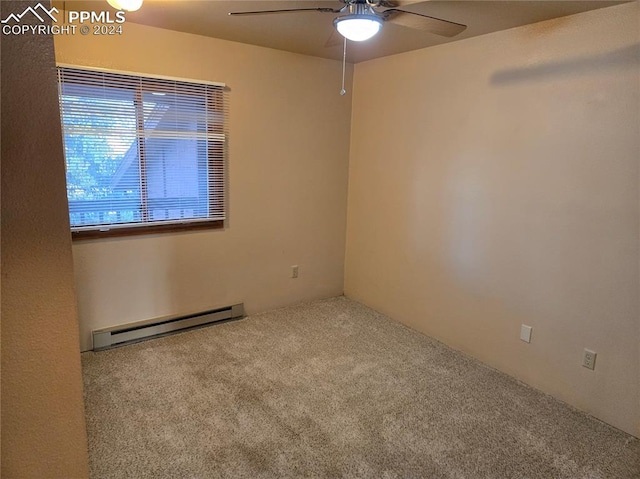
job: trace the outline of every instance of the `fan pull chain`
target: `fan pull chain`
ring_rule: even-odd
[[[342,71],[342,87],[340,93],[343,97],[346,93],[345,86],[345,79],[346,61],[346,57],[347,39],[345,36],[344,38],[343,54]]]

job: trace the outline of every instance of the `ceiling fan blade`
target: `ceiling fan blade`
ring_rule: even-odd
[[[287,9],[275,10],[255,11],[233,12],[228,13],[231,16],[244,16],[253,15],[272,14],[287,13],[307,11],[315,11],[325,13],[340,13],[340,10],[336,9],[319,7],[317,8],[307,8]]]
[[[396,9],[389,9],[379,14],[384,20],[407,27],[426,31],[446,37],[452,37],[459,34],[468,27],[465,25],[413,12]]]
[[[379,3],[376,5],[372,5],[377,8],[378,7],[393,8],[402,6],[406,6],[417,3],[422,3],[422,0],[379,0]]]

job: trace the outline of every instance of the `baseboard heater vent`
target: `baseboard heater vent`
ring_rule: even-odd
[[[242,303],[200,312],[165,317],[97,330],[92,331],[94,351],[106,349],[159,336],[224,320],[242,318],[244,314],[244,307]]]

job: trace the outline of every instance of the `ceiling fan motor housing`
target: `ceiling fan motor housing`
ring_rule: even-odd
[[[357,2],[349,3],[342,10],[343,14],[337,17],[334,21],[334,25],[340,34],[352,41],[362,41],[367,40],[379,32],[382,25],[382,20],[369,4],[365,2]]]

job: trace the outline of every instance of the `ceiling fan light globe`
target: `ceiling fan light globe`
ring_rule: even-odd
[[[342,17],[338,17],[334,22],[335,27],[340,34],[349,40],[354,41],[365,41],[376,35],[381,30],[382,22],[378,17],[371,15],[347,15]]]
[[[108,3],[114,8],[119,10],[134,11],[138,10],[141,6],[144,0],[107,0]]]

